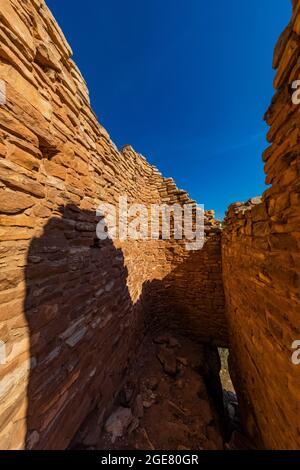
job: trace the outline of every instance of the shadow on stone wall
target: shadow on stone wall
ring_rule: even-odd
[[[220,237],[214,236],[208,238],[203,248],[197,251],[191,251],[187,257],[162,280],[155,280],[144,284],[143,295],[147,300],[147,309],[152,318],[156,318],[156,326],[176,330],[180,329],[195,337],[202,342],[222,347],[228,347],[228,333],[225,318],[225,303],[222,276],[222,271],[220,245]]]
[[[198,284],[195,279],[195,263],[204,263],[213,243],[208,241],[202,252],[192,252],[184,262],[162,281],[144,282],[142,293],[138,301],[133,304],[127,285],[128,274],[122,250],[116,248],[111,240],[99,241],[96,236],[97,219],[94,212],[83,210],[69,204],[48,221],[41,236],[31,241],[25,273],[27,292],[25,302],[25,311],[29,329],[31,366],[28,383],[27,433],[25,447],[29,449],[63,449],[67,447],[78,429],[89,413],[97,407],[101,410],[99,428],[106,417],[125,378],[126,373],[147,328],[175,327],[199,334],[192,322],[200,323],[200,329],[207,327],[207,331],[202,337],[209,343],[213,343],[208,323],[213,321],[197,303],[200,298],[192,298],[200,287],[205,280],[200,276]],[[185,299],[192,305],[192,315],[188,315]],[[192,282],[196,284],[194,290],[187,294]],[[217,386],[213,382],[212,391]]]
[[[141,302],[133,306],[126,283],[127,272],[122,251],[115,248],[111,240],[99,241],[96,237],[96,222],[95,213],[81,210],[74,206],[66,206],[57,217],[50,218],[41,237],[33,239],[30,246],[25,274],[27,289],[25,308],[29,331],[31,366],[27,391],[28,399],[26,449],[40,449],[65,448],[88,412],[98,404],[105,411],[112,401],[126,373],[128,362],[134,350],[136,336],[139,329]]]

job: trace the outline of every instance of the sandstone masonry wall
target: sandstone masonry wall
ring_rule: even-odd
[[[204,341],[227,345],[221,265],[220,232],[210,212],[206,214],[207,241],[203,252],[186,252],[183,241],[107,241],[99,244],[95,238],[95,213],[100,201],[116,203],[119,195],[127,195],[129,203],[193,203],[185,192],[177,189],[173,181],[162,177],[159,172],[128,145],[119,152],[92,112],[85,82],[71,58],[73,53],[43,0],[0,0],[0,78],[6,85],[7,101],[0,110],[0,339],[6,346],[7,362],[0,365],[0,449],[28,448],[39,449],[65,448],[89,412],[96,406],[102,411],[101,420],[105,418],[125,376],[127,368],[146,327],[151,323],[167,322],[171,327],[179,324],[188,331],[198,331]]]
[[[300,79],[300,3],[295,1],[292,20],[281,36],[275,50],[273,66],[278,70],[273,84],[277,90],[266,116],[270,128],[268,139],[271,145],[264,153],[266,183],[272,186],[263,194],[262,200],[257,198],[246,203],[238,203],[231,206],[227,214],[223,236],[223,275],[226,298],[232,367],[235,378],[234,382],[240,396],[244,423],[253,440],[262,447],[273,449],[300,449],[299,415],[300,411],[300,369],[291,362],[292,342],[300,338],[300,169],[299,136],[300,106],[292,104],[292,81]]]

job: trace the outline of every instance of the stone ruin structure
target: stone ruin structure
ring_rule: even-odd
[[[99,426],[104,424],[123,385],[129,368],[147,331],[161,327],[191,335],[210,348],[223,347],[230,349],[230,371],[239,400],[243,429],[257,448],[294,449],[300,447],[300,368],[291,362],[292,342],[300,338],[300,107],[292,104],[292,82],[300,77],[300,2],[293,1],[293,17],[276,45],[273,66],[278,70],[274,82],[276,92],[266,116],[270,129],[268,135],[270,146],[263,155],[268,188],[262,196],[245,203],[236,203],[229,208],[223,229],[215,221],[211,212],[206,212],[204,249],[197,251],[186,251],[183,240],[108,240],[100,244],[95,239],[95,212],[101,200],[115,205],[119,195],[127,194],[129,203],[156,204],[193,203],[186,192],[177,188],[173,180],[165,178],[129,145],[118,151],[93,113],[86,84],[72,58],[72,52],[60,29],[43,0],[0,0],[0,79],[5,83],[6,101],[0,108],[0,338],[6,352],[6,359],[0,366],[0,449],[65,449],[70,445],[78,429],[95,407],[100,411]]]

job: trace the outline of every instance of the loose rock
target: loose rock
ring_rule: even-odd
[[[105,431],[111,435],[111,439],[113,443],[117,437],[122,437],[133,420],[133,416],[131,410],[128,408],[119,407],[107,420],[105,426]]]
[[[172,376],[176,376],[177,372],[177,362],[175,357],[173,353],[165,347],[160,347],[157,353],[157,356],[163,367],[163,369],[168,375]]]

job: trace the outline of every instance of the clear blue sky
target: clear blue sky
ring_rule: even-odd
[[[180,188],[186,189],[192,197],[209,209],[214,209],[220,218],[230,203],[261,194],[265,187],[261,155],[266,145],[265,136],[267,129],[262,117],[273,95],[272,83],[274,75],[271,66],[274,47],[279,35],[289,21],[291,13],[291,2],[286,0],[143,0],[45,0],[57,19],[74,51],[74,57],[88,84],[93,108],[103,126],[107,129],[116,145],[130,144],[160,169],[166,177],[172,176]]]

